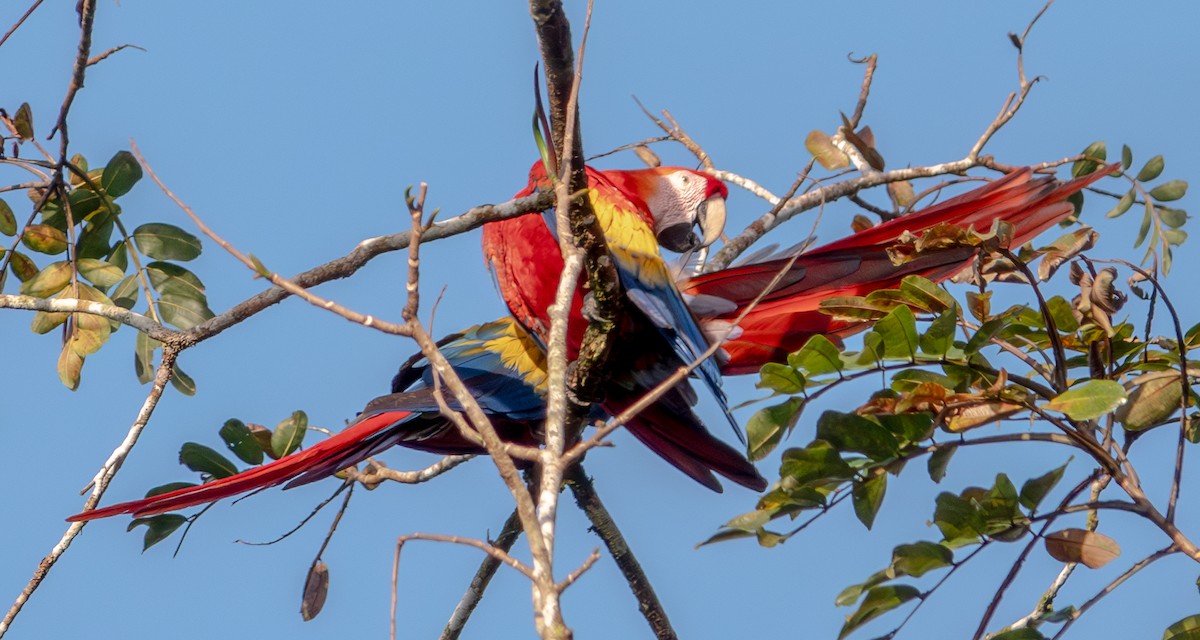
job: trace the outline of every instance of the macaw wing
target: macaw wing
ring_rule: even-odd
[[[461,435],[456,427],[440,414],[427,361],[416,356],[405,363],[394,382],[402,391],[373,399],[353,422],[340,432],[305,449],[229,477],[151,497],[78,514],[70,520],[89,520],[127,512],[139,516],[176,510],[284,483],[289,488],[320,480],[397,445],[443,454],[480,453],[480,448]],[[545,414],[541,395],[546,380],[541,347],[510,319],[474,327],[441,341],[443,353],[490,417],[502,438],[522,444],[537,445],[537,426]],[[459,404],[448,393],[445,400],[454,409]]]
[[[661,256],[652,226],[645,213],[633,206],[621,192],[595,171],[591,176],[591,201],[598,220],[601,225],[621,283],[629,299],[653,324],[664,337],[682,362],[689,363],[699,360],[708,347],[708,340],[675,285],[673,272]],[[731,423],[735,425],[720,385],[720,370],[714,358],[705,358],[697,368],[700,376],[718,400]]]

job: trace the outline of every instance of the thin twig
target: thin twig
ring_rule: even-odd
[[[177,353],[171,346],[165,346],[151,389],[138,414],[124,438],[107,459],[91,482],[92,491],[84,505],[84,510],[92,509],[97,505],[146,426],[166,387],[173,371]],[[12,622],[32,595],[39,587],[55,564],[86,525],[86,521],[72,523],[48,555],[43,558],[31,578],[0,622],[0,639],[4,636]]]
[[[1107,585],[1103,589],[1077,609],[1071,613],[1070,617],[1054,636],[1051,640],[1059,640],[1074,623],[1088,610],[1106,596],[1112,592],[1135,574],[1158,560],[1178,552],[1173,544],[1148,556],[1132,566]]]
[[[403,547],[408,541],[417,540],[449,543],[472,547],[480,550],[497,561],[515,569],[531,580],[536,582],[533,569],[513,557],[501,548],[480,540],[465,537],[423,533],[413,533],[399,536],[397,540],[392,569],[392,589],[390,613],[391,624],[389,637],[393,640],[396,638],[396,619],[398,595],[398,578],[400,555]]]
[[[371,460],[363,471],[358,471],[353,468],[346,469],[349,478],[358,482],[369,490],[374,488],[384,481],[390,481],[405,484],[419,484],[431,480],[476,457],[473,453],[463,455],[447,455],[437,462],[422,469],[410,471],[401,471],[388,468],[375,461]]]
[[[2,46],[9,38],[31,15],[38,7],[42,4],[43,0],[35,0],[35,1],[9,30],[0,38],[0,46]]]
[[[591,529],[604,543],[609,553],[621,571],[635,598],[640,611],[658,640],[672,640],[678,637],[671,625],[666,612],[640,564],[612,517],[595,491],[594,485],[581,464],[575,464],[567,470],[565,478],[573,493],[576,504],[583,510],[592,524]]]
[[[470,617],[478,604],[500,565],[500,561],[489,554],[484,559],[452,615],[441,635],[439,640],[457,640]],[[520,518],[515,509],[504,524],[498,536],[489,542],[496,548],[506,551],[510,550],[522,532]]]
[[[135,49],[144,52],[147,50],[142,47],[131,44],[123,44],[109,49],[104,52],[93,57],[87,61],[87,65],[90,66],[97,64],[114,54],[122,50],[129,48]]]

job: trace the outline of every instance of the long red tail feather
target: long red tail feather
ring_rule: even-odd
[[[905,232],[916,233],[941,223],[972,227],[986,232],[997,219],[1013,225],[1013,247],[1026,243],[1074,211],[1065,199],[1109,173],[1109,168],[1061,184],[1050,177],[1034,178],[1029,168],[1015,171],[989,184],[915,213],[903,216],[802,254],[788,269],[780,283],[739,323],[740,334],[722,345],[729,358],[722,363],[723,375],[754,374],[767,362],[780,362],[818,333],[836,340],[864,329],[868,325],[838,321],[819,311],[820,301],[833,297],[866,295],[872,291],[897,286],[904,276],[918,274],[938,282],[951,277],[969,265],[975,253],[965,247],[931,254],[897,267],[888,259],[886,251]],[[713,296],[733,301],[738,309],[716,317],[725,321],[734,320],[787,264],[790,257],[734,267],[694,278],[680,286],[687,293]]]

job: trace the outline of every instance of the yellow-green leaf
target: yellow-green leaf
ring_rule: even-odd
[[[1117,382],[1110,380],[1089,380],[1089,381],[1057,396],[1043,407],[1047,409],[1063,413],[1075,420],[1091,420],[1107,414],[1126,402],[1127,396],[1124,388]]]
[[[46,298],[61,291],[70,284],[72,271],[69,262],[61,261],[50,264],[31,278],[22,283],[19,289],[21,294],[42,298]],[[19,254],[14,253],[14,257]]]
[[[57,365],[57,372],[61,382],[69,389],[73,391],[78,388],[84,359],[76,353],[70,344],[63,346]]]
[[[65,251],[68,246],[68,241],[64,232],[54,227],[44,224],[34,224],[26,227],[22,237],[22,243],[30,249],[39,253],[50,255],[56,255]]]
[[[33,126],[33,118],[30,105],[26,102],[21,104],[17,110],[13,119],[13,124],[16,129],[18,137],[23,141],[32,139],[34,137]]]
[[[0,199],[0,235],[11,236],[15,235],[16,231],[16,221],[15,216],[10,206],[2,199]]]

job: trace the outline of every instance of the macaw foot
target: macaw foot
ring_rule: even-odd
[[[566,390],[566,394],[568,401],[577,408],[584,408],[603,401],[603,395],[598,393],[597,385],[587,384],[587,381],[579,380],[578,373],[579,361],[573,361],[567,364],[567,376],[568,384]]]
[[[595,299],[594,292],[589,291],[584,294],[581,311],[582,315],[589,323],[593,322],[597,322],[601,320]]]

